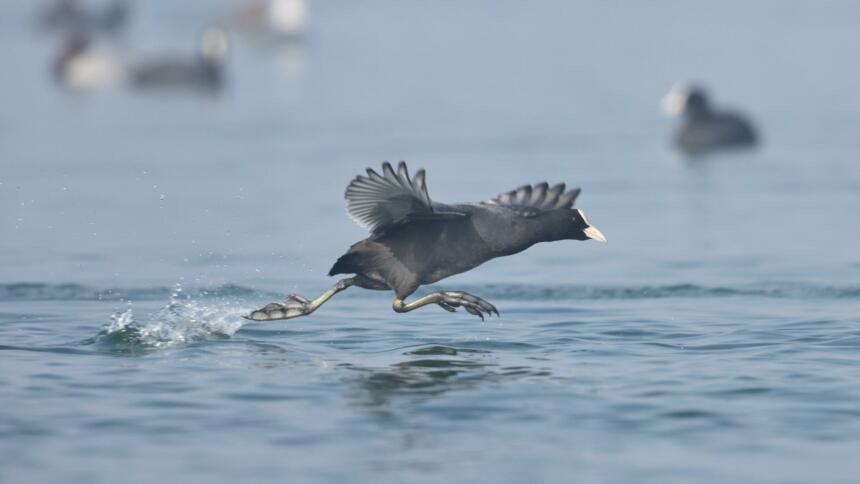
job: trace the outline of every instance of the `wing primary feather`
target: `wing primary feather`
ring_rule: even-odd
[[[559,196],[564,192],[566,184],[561,183],[555,185],[548,191],[545,199],[541,207],[542,208],[552,208],[556,206]]]
[[[528,204],[531,194],[531,185],[523,185],[517,189],[515,193],[515,197],[516,203],[520,205],[524,205]]]
[[[397,177],[400,184],[406,188],[414,188],[410,179],[405,161],[400,161],[398,164],[397,173]]]
[[[557,204],[557,208],[572,208],[575,201],[581,190],[580,188],[576,188],[570,190],[566,192],[560,196]]]
[[[572,207],[581,190],[577,188],[565,191],[566,185],[562,183],[554,185],[550,188],[547,182],[541,182],[534,185],[523,185],[512,191],[501,193],[496,198],[482,203],[504,206],[521,216],[527,217],[539,215],[542,211],[560,209],[568,209]]]
[[[542,206],[544,200],[547,192],[548,186],[547,182],[542,182],[535,185],[532,190],[532,194],[531,198],[530,205],[537,207]]]
[[[397,183],[399,184],[397,176],[394,171],[391,164],[388,161],[383,164],[383,170],[385,179],[390,183]]]
[[[419,169],[416,174],[413,180],[417,190],[421,195],[422,199],[429,204],[430,202],[427,190],[425,178],[426,174],[424,169]]]

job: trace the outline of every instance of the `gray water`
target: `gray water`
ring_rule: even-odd
[[[308,39],[302,45],[262,51],[237,38],[230,49],[228,87],[221,96],[139,94],[120,87],[79,96],[58,90],[46,74],[56,42],[33,31],[31,2],[4,2],[0,8],[0,235],[0,482],[29,482],[857,482],[860,445],[860,223],[860,89],[858,5],[847,2],[711,2],[646,2],[618,7],[599,2],[320,2],[312,2]],[[253,324],[240,316],[291,291],[313,297],[334,282],[324,275],[338,255],[365,234],[344,215],[343,188],[354,175],[387,159],[427,168],[430,197],[447,202],[483,200],[525,183],[562,181],[584,187],[577,204],[610,241],[544,244],[438,283],[436,287],[472,292],[496,304],[502,316],[486,320],[430,307],[404,315],[391,311],[391,294],[350,288],[308,318]],[[698,80],[711,87],[717,103],[741,108],[759,124],[765,143],[757,150],[691,161],[676,158],[666,142],[675,123],[657,116],[658,98],[678,80]],[[119,40],[119,50],[142,56],[191,51],[199,33],[227,2],[139,2],[131,32]]]

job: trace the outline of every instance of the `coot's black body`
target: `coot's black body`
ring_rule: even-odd
[[[525,218],[506,207],[486,204],[444,206],[440,204],[433,204],[436,209],[446,210],[446,215],[428,218],[417,223],[405,223],[396,225],[355,244],[334,265],[328,275],[355,274],[393,291],[398,298],[405,299],[421,285],[431,284],[450,276],[468,271],[493,258],[515,254],[537,243],[577,238],[584,241],[588,236],[580,235],[587,225],[576,209],[557,208]]]

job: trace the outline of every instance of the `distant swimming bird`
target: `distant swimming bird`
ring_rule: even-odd
[[[94,48],[88,38],[82,35],[74,35],[64,40],[52,65],[52,75],[57,82],[63,86],[72,90],[87,90],[104,87],[120,83],[125,77],[125,68],[122,62],[115,56],[107,51]]]
[[[122,0],[115,0],[100,7],[86,7],[78,0],[55,0],[40,12],[37,19],[40,26],[46,31],[57,31],[67,34],[81,34],[92,35],[98,33],[114,34],[124,28],[127,24],[129,13],[128,1]]]
[[[297,40],[303,35],[308,15],[308,8],[305,0],[248,0],[229,15],[225,21],[230,27],[240,32],[250,35],[276,41]]]
[[[753,147],[757,142],[757,135],[750,121],[741,115],[733,112],[715,110],[711,105],[703,89],[694,86],[687,88],[676,86],[662,99],[661,109],[668,116],[683,115],[683,122],[674,135],[673,142],[678,149],[688,155],[700,155],[726,148]]]
[[[223,63],[228,47],[228,40],[225,32],[219,28],[210,28],[203,34],[199,52],[195,57],[186,59],[176,58],[157,59],[133,65],[130,69],[129,75],[132,86],[136,87],[169,89],[174,88],[217,89],[221,87],[224,81]]]
[[[607,242],[602,233],[590,224],[581,210],[572,207],[581,189],[565,190],[565,184],[550,186],[546,183],[526,185],[479,203],[444,204],[431,201],[426,187],[424,169],[420,170],[410,179],[405,162],[399,162],[396,173],[390,163],[384,162],[381,175],[368,167],[366,176],[357,176],[346,188],[347,211],[354,221],[371,232],[370,237],[353,245],[331,268],[329,275],[356,274],[340,281],[313,301],[293,293],[283,304],[273,303],[251,313],[245,318],[257,321],[287,319],[310,314],[337,293],[353,285],[367,289],[394,290],[393,310],[397,312],[407,312],[433,303],[452,313],[458,306],[483,320],[484,314],[499,313],[491,303],[462,291],[434,292],[409,303],[403,301],[419,287],[471,269],[491,259],[518,253],[539,242],[592,239]]]

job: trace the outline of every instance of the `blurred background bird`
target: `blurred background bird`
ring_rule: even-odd
[[[751,122],[743,115],[733,111],[721,110],[713,107],[704,89],[696,85],[687,86],[675,85],[664,97],[661,102],[661,109],[665,115],[672,117],[682,117],[681,123],[673,135],[672,142],[679,151],[688,156],[696,156],[730,148],[748,148],[756,145],[758,138]]]
[[[61,42],[52,65],[51,73],[54,79],[58,84],[73,91],[87,91],[117,85],[125,80],[125,66],[116,54],[105,48],[96,47],[90,38],[84,34],[79,33],[68,36]]]
[[[45,31],[63,34],[82,33],[90,35],[101,34],[115,34],[125,29],[128,23],[130,8],[127,0],[113,0],[108,3],[88,5],[79,0],[56,0],[44,6],[37,16],[37,24]]]
[[[308,7],[305,0],[247,0],[226,15],[224,22],[229,28],[258,42],[272,44],[300,41],[305,33],[308,14]]]
[[[182,57],[174,55],[154,58],[135,63],[129,67],[129,79],[132,86],[142,88],[219,90],[223,86],[225,79],[223,63],[228,49],[228,38],[226,33],[222,28],[212,27],[205,31],[201,37],[198,52],[192,56]]]

